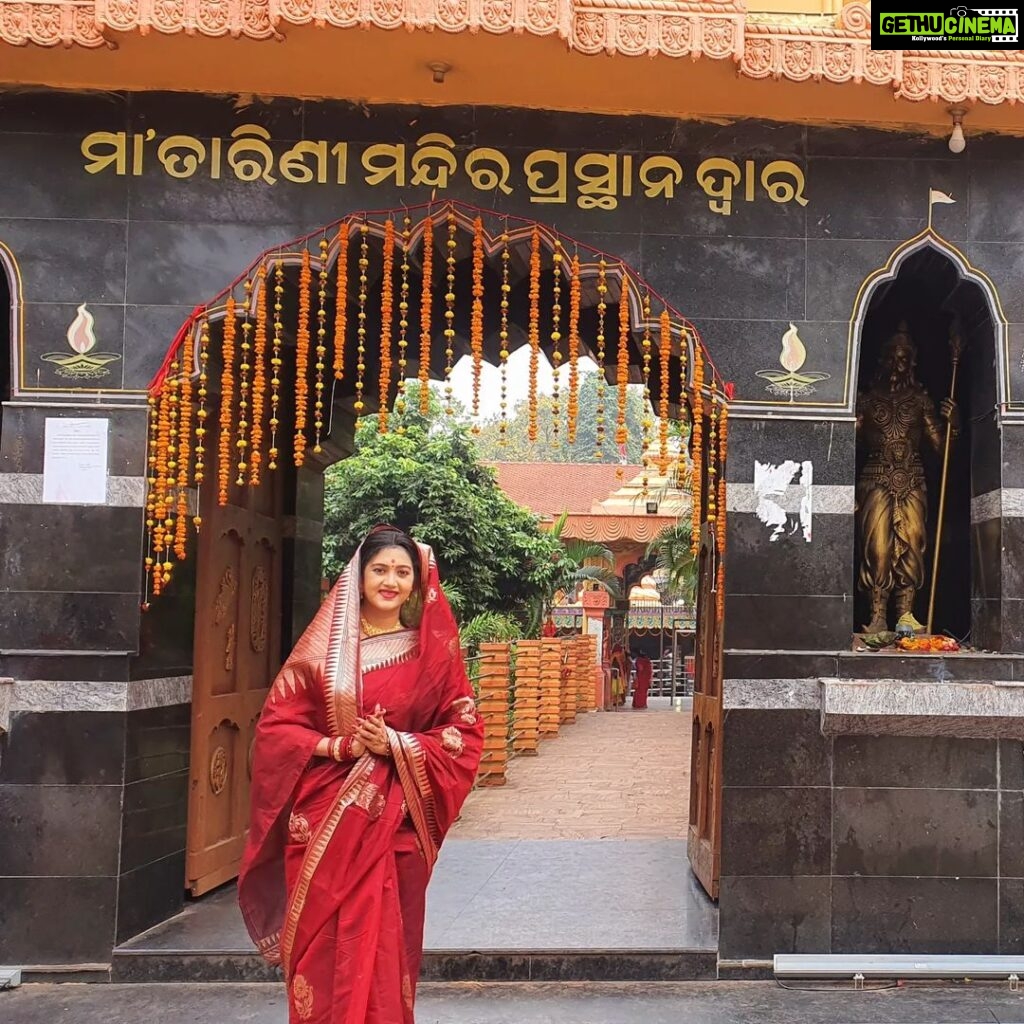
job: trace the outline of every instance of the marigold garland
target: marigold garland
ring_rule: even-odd
[[[652,356],[652,338],[650,326],[651,313],[650,294],[645,294],[642,306],[642,314],[644,323],[641,343],[642,363],[643,401],[642,437],[642,465],[643,469],[642,486],[642,496],[645,500],[648,495],[649,451],[651,440],[650,432],[653,425],[651,413],[650,372]]]
[[[581,297],[580,266],[578,254],[574,254],[571,262],[570,281],[570,307],[568,331],[569,365],[569,391],[567,421],[568,442],[573,445],[576,439],[579,395],[579,349],[580,345],[579,326]]]
[[[484,293],[484,231],[482,218],[478,216],[474,221],[473,257],[472,264],[472,307],[470,336],[473,365],[472,397],[473,433],[479,433],[479,425],[475,422],[479,415],[481,381],[483,357],[484,329],[483,299]]]
[[[728,405],[723,401],[721,405],[719,417],[719,440],[718,459],[719,463],[718,494],[717,542],[718,554],[717,593],[718,616],[721,620],[724,616],[725,592],[725,566],[727,511],[727,496],[726,473],[728,422]]]
[[[445,296],[445,367],[444,371],[445,389],[445,411],[448,416],[454,415],[453,400],[453,390],[451,379],[454,366],[455,321],[455,283],[457,222],[454,213],[450,212],[447,218],[448,237],[446,242],[447,288]]]
[[[368,225],[364,222],[360,227],[359,286],[358,298],[357,359],[357,377],[355,387],[356,393],[354,407],[357,414],[361,415],[364,409],[364,383],[367,330],[366,324],[367,318],[366,311],[369,261],[368,256]]]
[[[403,221],[401,277],[399,336],[398,348],[399,350],[396,413],[403,414],[406,408],[406,376],[407,368],[409,313],[409,297],[410,293],[409,274],[411,268],[409,262],[409,253],[411,233],[411,219],[407,214]]]
[[[706,519],[717,538],[717,502],[718,414],[719,406],[716,380],[712,377],[710,388],[709,407],[709,424],[707,480],[707,510]]]
[[[560,397],[559,371],[562,361],[561,342],[562,338],[561,327],[561,299],[563,272],[563,257],[560,240],[556,239],[553,257],[552,282],[552,328],[550,337],[552,349],[553,386],[551,411],[552,417],[552,438],[555,443],[559,441]]]
[[[616,444],[622,446],[628,442],[627,421],[626,417],[628,394],[630,317],[629,310],[629,279],[624,265],[622,271],[619,304],[619,333],[617,367],[618,407],[617,411]]]
[[[236,304],[233,296],[229,296],[226,303],[225,317],[223,323],[222,351],[223,363],[221,378],[219,420],[220,431],[218,449],[218,506],[226,506],[228,502],[233,447],[232,442],[233,431],[232,414],[234,403],[234,371],[236,324]]]
[[[146,514],[147,550],[145,560],[146,581],[143,607],[148,607],[148,595],[154,583],[154,571],[153,542],[156,523],[155,508],[158,423],[158,405],[156,396],[150,394],[147,399],[148,409],[147,442],[148,453],[147,462],[148,466],[147,479]]]
[[[334,334],[334,350],[333,371],[336,380],[342,380],[344,375],[347,322],[347,294],[349,235],[349,222],[345,221],[340,225],[338,233],[338,253],[336,269],[336,304]]]
[[[668,449],[670,389],[669,384],[671,346],[672,342],[670,313],[667,307],[662,310],[659,320],[659,361],[660,383],[659,406],[659,469],[662,476],[667,475],[669,463]]]
[[[205,479],[205,463],[208,410],[207,411],[210,328],[208,316],[203,318],[200,332],[199,371],[197,395],[198,401],[197,416],[194,480],[198,492]],[[202,521],[198,511],[193,520],[196,530],[200,528]],[[197,495],[197,510],[199,505]]]
[[[390,218],[385,221],[384,234],[381,298],[381,320],[378,428],[380,433],[387,433],[392,366],[393,306],[393,281],[395,238],[394,222]]]
[[[248,467],[247,450],[249,444],[248,435],[251,386],[249,379],[251,351],[252,350],[251,337],[253,328],[250,318],[253,284],[251,280],[247,280],[244,285],[245,295],[245,316],[242,326],[242,338],[240,346],[239,385],[239,419],[237,425],[237,436],[235,444],[237,451],[237,469],[236,486],[244,486]]]
[[[528,333],[530,349],[529,370],[529,397],[528,439],[532,442],[537,440],[538,426],[537,392],[540,346],[539,309],[541,261],[540,252],[540,228],[535,224],[532,230],[531,237],[529,292],[529,320]]]
[[[509,297],[511,289],[510,280],[510,252],[508,247],[509,237],[507,231],[501,235],[502,247],[502,277],[500,311],[500,328],[499,332],[500,348],[499,354],[500,366],[500,411],[499,444],[504,447],[507,443],[508,418],[507,413],[507,364],[509,356]]]
[[[163,579],[165,586],[170,580],[173,566],[170,559],[176,534],[174,516],[176,508],[175,496],[171,492],[176,483],[178,462],[177,444],[178,440],[179,398],[178,396],[180,364],[176,354],[164,384],[168,394],[168,426],[166,450],[166,474],[164,482],[164,524],[165,555],[163,563]]]
[[[420,311],[420,347],[418,381],[420,386],[419,407],[420,414],[425,416],[429,414],[429,384],[431,353],[432,279],[433,259],[433,218],[429,215],[425,218],[422,248],[422,281]]]
[[[277,432],[280,425],[279,413],[281,377],[283,362],[282,354],[283,348],[283,323],[284,269],[282,259],[277,259],[275,267],[274,304],[273,331],[271,365],[271,413],[269,422],[271,433],[268,455],[268,469],[276,471],[279,452],[277,445]]]
[[[166,528],[165,523],[168,486],[168,448],[170,436],[170,389],[164,385],[159,394],[157,409],[157,422],[156,455],[154,469],[154,517],[153,540],[154,563],[153,570],[153,593],[158,596],[164,582],[164,561],[163,556]]]
[[[607,263],[602,257],[599,261],[598,282],[598,322],[596,339],[598,372],[597,381],[596,410],[596,445],[595,458],[599,460],[603,457],[603,447],[605,439],[605,408],[606,378],[606,338],[605,329],[607,309]]]
[[[314,420],[314,454],[322,453],[323,413],[324,407],[326,339],[327,293],[328,274],[327,270],[328,256],[328,242],[325,236],[319,243],[318,301],[317,316],[317,334],[315,376]]]
[[[183,342],[183,366],[180,387],[178,439],[177,498],[174,552],[179,561],[185,559],[187,554],[188,520],[188,489],[190,478],[192,430],[192,376],[195,363],[195,327],[187,332]]]
[[[302,252],[298,302],[298,318],[296,340],[296,357],[295,386],[296,394],[294,448],[293,456],[295,467],[301,467],[304,463],[307,444],[306,433],[308,410],[309,381],[308,376],[311,341],[310,328],[311,288],[311,256],[308,248],[304,247]]]
[[[252,418],[250,434],[250,485],[259,487],[261,475],[264,413],[266,391],[266,360],[268,305],[267,294],[267,273],[265,264],[261,264],[257,275],[258,285],[258,292],[256,296],[256,324],[254,336],[252,399]]]
[[[693,418],[691,429],[691,448],[692,470],[691,497],[691,551],[695,557],[699,550],[704,495],[703,490],[703,361],[699,341],[695,340],[693,358],[694,377],[692,386]]]

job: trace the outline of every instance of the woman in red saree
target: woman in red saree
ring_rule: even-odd
[[[371,531],[283,667],[268,696],[257,731],[253,755],[251,825],[239,880],[239,901],[249,933],[265,958],[282,966],[288,991],[291,1024],[412,1024],[415,989],[421,957],[426,887],[442,841],[472,787],[481,755],[483,729],[462,660],[456,623],[441,587],[432,551],[391,527]]]
[[[637,657],[635,663],[634,690],[632,702],[633,709],[648,709],[648,694],[653,675],[653,666],[650,658],[645,653],[640,653]]]

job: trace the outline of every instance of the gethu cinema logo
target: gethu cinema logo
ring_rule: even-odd
[[[959,6],[948,13],[882,13],[880,19],[880,34],[898,36],[925,36],[959,38],[969,37],[1012,42],[1017,40],[1019,12],[1012,9],[984,9],[974,10]]]

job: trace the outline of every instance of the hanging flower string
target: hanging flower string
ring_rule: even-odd
[[[620,447],[628,443],[627,418],[628,383],[629,373],[629,344],[630,326],[629,303],[629,278],[623,266],[621,278],[621,288],[619,302],[619,330],[617,368],[618,407],[617,412],[616,443]]]
[[[174,551],[178,561],[186,559],[187,550],[189,507],[188,489],[190,481],[192,431],[192,409],[193,373],[195,358],[195,330],[190,330],[186,335],[183,347],[183,368],[179,399],[177,493]]]
[[[368,279],[368,225],[364,222],[360,227],[359,283],[357,323],[357,359],[354,408],[357,414],[362,414],[364,407],[364,377],[366,366],[367,315],[366,311]]]
[[[596,340],[598,373],[597,377],[596,414],[596,445],[595,458],[600,461],[603,456],[603,448],[605,437],[605,408],[604,404],[606,388],[606,338],[605,329],[607,309],[607,264],[603,258],[599,261],[598,284],[598,322]]]
[[[716,587],[717,591],[717,609],[719,620],[724,619],[725,603],[725,565],[727,513],[727,497],[726,474],[728,423],[728,405],[723,400],[719,414],[719,439],[718,462],[719,466],[718,487],[718,514],[716,531],[718,554]]]
[[[327,310],[326,306],[328,274],[327,268],[328,254],[328,242],[325,236],[319,243],[319,252],[317,333],[315,376],[314,419],[314,453],[319,455],[322,451],[323,415],[325,382],[324,384],[327,334],[326,322]]]
[[[579,352],[580,344],[579,327],[581,296],[580,265],[578,254],[574,254],[571,262],[570,281],[570,306],[568,332],[569,366],[569,391],[567,421],[567,432],[569,444],[574,444],[576,439],[579,395]]]
[[[540,276],[541,272],[540,235],[539,227],[535,225],[532,230],[531,237],[529,290],[529,320],[528,335],[530,350],[529,362],[528,421],[528,438],[531,442],[536,441],[538,433],[537,396],[540,344],[540,329],[539,325],[540,309]]]
[[[300,468],[304,463],[307,444],[306,434],[308,410],[309,381],[308,376],[310,347],[311,343],[310,326],[311,292],[311,258],[308,248],[303,247],[299,285],[296,349],[295,387],[296,393],[294,446],[294,465]]]
[[[344,377],[347,322],[348,259],[349,241],[349,221],[341,223],[338,233],[338,253],[336,269],[336,304],[334,334],[334,351],[333,370],[335,379],[340,381]]]
[[[382,270],[380,356],[378,424],[380,434],[388,432],[389,401],[392,371],[393,292],[393,278],[395,239],[394,221],[389,218],[385,223]]]
[[[429,415],[429,382],[431,355],[432,281],[433,255],[433,220],[429,215],[425,218],[422,248],[422,281],[420,311],[420,349],[418,378],[420,390],[419,401],[419,410],[421,415],[425,416]]]
[[[274,305],[273,333],[271,367],[271,415],[269,423],[271,429],[268,468],[276,471],[279,452],[277,445],[277,433],[280,422],[279,418],[281,377],[283,364],[283,323],[282,319],[284,287],[284,279],[283,260],[277,259],[275,267]]]
[[[198,399],[197,418],[194,480],[197,490],[197,513],[194,518],[194,525],[198,531],[202,522],[199,512],[199,491],[205,480],[205,464],[208,411],[206,407],[208,394],[208,375],[210,332],[209,317],[204,317],[200,331],[199,372],[197,395]]]
[[[219,417],[220,430],[218,452],[218,506],[225,506],[228,502],[233,446],[232,412],[234,401],[234,371],[236,324],[236,306],[234,297],[229,295],[223,324],[221,390]]]
[[[702,449],[703,435],[703,363],[700,345],[695,343],[693,352],[694,378],[692,391],[693,413],[691,440],[692,473],[691,490],[691,552],[695,557],[699,551],[703,504],[703,453]]]
[[[154,576],[159,577],[160,569],[154,570],[153,543],[156,526],[155,510],[157,473],[158,441],[158,398],[151,393],[147,398],[148,408],[148,426],[147,439],[148,453],[147,462],[148,466],[146,512],[147,549],[144,563],[146,575],[143,607],[148,607],[148,597],[155,584]]]
[[[506,231],[501,237],[502,245],[501,261],[502,265],[502,279],[500,309],[499,351],[500,369],[500,410],[499,443],[502,447],[507,444],[508,419],[507,414],[507,364],[509,356],[509,297],[511,289],[509,272],[510,254],[508,246],[509,236]]]
[[[164,542],[165,554],[163,562],[163,577],[165,585],[170,581],[172,570],[171,556],[176,534],[174,515],[176,510],[175,495],[171,493],[176,484],[178,463],[178,429],[179,407],[180,369],[179,359],[177,355],[172,362],[167,384],[168,394],[168,421],[166,455],[166,472],[163,485],[164,499]]]
[[[268,298],[267,294],[268,286],[266,265],[261,263],[258,274],[257,283],[258,293],[256,297],[256,325],[254,335],[252,401],[252,421],[250,435],[250,485],[256,487],[260,484],[263,455],[263,442],[264,410],[266,394],[266,365]]]
[[[446,244],[447,251],[446,258],[447,273],[446,278],[447,288],[445,296],[445,367],[444,371],[445,389],[445,411],[448,416],[454,415],[453,400],[453,390],[451,377],[454,366],[455,322],[455,277],[457,236],[457,223],[454,213],[449,213],[447,220],[448,236]]]
[[[670,392],[669,385],[671,346],[672,341],[670,313],[667,307],[662,310],[659,320],[659,360],[660,386],[658,414],[659,418],[659,470],[662,477],[668,473],[669,460],[668,453]]]
[[[250,383],[249,376],[250,366],[252,325],[250,315],[253,285],[251,280],[246,280],[244,287],[245,297],[245,315],[242,326],[242,338],[240,346],[239,383],[239,417],[237,425],[235,446],[237,454],[236,486],[245,486],[248,465],[247,458],[250,398]]]
[[[648,477],[650,465],[649,450],[651,443],[651,429],[653,425],[651,411],[650,374],[652,355],[652,339],[650,325],[651,312],[650,295],[646,293],[643,300],[642,313],[644,323],[641,342],[642,364],[643,399],[642,440],[642,454],[641,458],[643,471],[641,497],[646,500],[648,494]],[[628,389],[623,385],[623,392]]]
[[[717,483],[718,469],[717,465],[718,455],[718,396],[716,382],[712,379],[710,387],[710,391],[708,415],[709,425],[706,492],[707,496],[707,510],[706,519],[712,533],[717,539]]]
[[[478,216],[474,221],[472,277],[471,349],[473,362],[472,399],[473,433],[478,434],[480,429],[477,421],[479,416],[484,337],[484,309],[483,305],[484,287],[484,232],[482,218]]]
[[[561,327],[561,317],[562,311],[561,300],[563,273],[563,255],[560,241],[556,238],[553,256],[552,281],[552,328],[550,337],[552,350],[553,387],[551,411],[552,419],[552,441],[557,444],[559,437],[560,399],[560,386],[559,371],[562,361],[561,342],[562,338]]]
[[[398,414],[404,413],[406,408],[406,385],[409,315],[409,296],[410,292],[409,275],[410,270],[409,251],[411,232],[411,218],[407,215],[403,220],[401,277],[399,333],[398,350],[399,350],[396,410]]]

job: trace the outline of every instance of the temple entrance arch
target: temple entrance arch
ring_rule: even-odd
[[[1006,323],[995,287],[951,244],[930,231],[897,250],[886,267],[865,282],[854,318],[858,421],[857,480],[878,476],[874,499],[865,481],[860,484],[854,559],[855,633],[877,618],[883,595],[888,598],[886,624],[891,628],[902,611],[909,610],[925,625],[931,608],[933,632],[946,632],[983,649],[1001,650],[999,507],[1002,456],[1001,425],[1007,404]],[[926,392],[921,442],[911,435],[895,438],[902,428],[888,424],[890,402],[872,397],[889,392],[893,349],[905,348],[914,357],[913,375]],[[882,465],[866,436],[879,416],[887,421],[881,433],[895,435],[885,443],[920,467],[905,473]],[[952,394],[959,414],[951,435],[947,461],[942,401]],[[879,523],[894,564],[890,579],[884,580],[878,568]],[[931,599],[940,508],[942,521],[934,604]],[[870,502],[877,501],[882,488],[884,505],[894,504],[897,512],[877,515]],[[895,416],[911,422],[914,400]],[[957,364],[955,386],[953,380],[954,356]],[[943,501],[943,465],[946,479]]]
[[[2,436],[4,403],[11,399],[13,392],[13,368],[15,364],[15,348],[19,343],[21,311],[20,298],[20,277],[14,255],[4,243],[0,240],[0,436]]]
[[[690,441],[694,536],[704,544],[700,567],[709,635],[720,631],[724,592],[724,481],[726,417],[731,388],[721,379],[695,328],[624,263],[535,222],[446,201],[413,209],[355,215],[260,255],[244,273],[184,323],[151,387],[149,448],[152,482],[147,497],[147,600],[156,601],[175,581],[177,564],[191,552],[195,505],[200,511],[188,878],[196,894],[234,876],[247,825],[248,760],[258,708],[281,660],[314,612],[319,586],[316,500],[322,502],[322,470],[351,449],[355,419],[405,401],[404,379],[446,381],[459,357],[503,366],[512,351],[528,345],[533,367],[543,353],[553,365],[569,363],[569,383],[559,408],[567,436],[574,432],[578,358],[591,356],[606,382],[643,384],[656,414],[692,423]],[[717,713],[702,709],[700,756],[721,760],[721,682],[707,689]],[[618,446],[625,438],[625,402],[614,408],[609,397],[599,444]],[[695,867],[709,893],[717,890],[717,858],[702,855]],[[704,771],[705,807],[718,806],[721,772]],[[704,672],[720,678],[718,648]],[[267,592],[285,595],[278,609]]]

